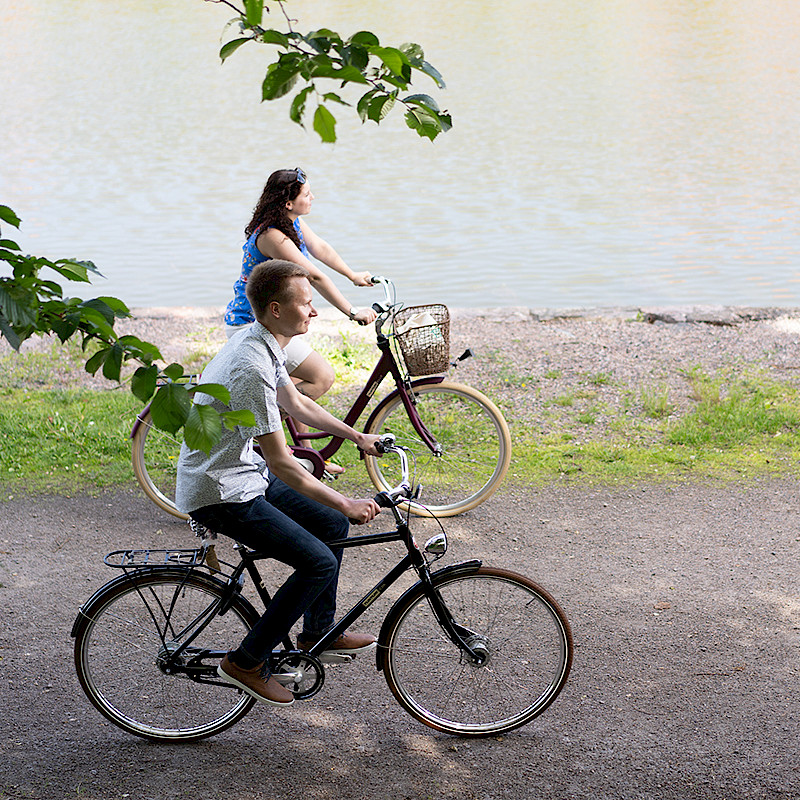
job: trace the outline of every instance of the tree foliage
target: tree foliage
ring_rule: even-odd
[[[21,221],[11,208],[0,204],[0,260],[8,265],[12,275],[0,277],[0,333],[16,351],[26,339],[34,335],[55,335],[62,343],[77,337],[87,355],[85,369],[93,375],[99,372],[110,381],[123,381],[126,366],[136,366],[130,377],[130,389],[144,404],[152,399],[151,414],[155,425],[174,434],[183,428],[186,441],[193,447],[208,452],[221,435],[221,425],[254,424],[250,412],[224,412],[211,420],[192,409],[191,396],[199,390],[227,404],[230,398],[225,387],[215,384],[192,385],[185,382],[184,368],[176,362],[160,368],[157,362],[163,359],[157,346],[131,335],[117,335],[115,321],[132,316],[122,300],[112,297],[99,297],[87,300],[65,296],[60,284],[48,276],[47,270],[70,282],[91,283],[91,277],[101,274],[92,262],[73,259],[52,260],[23,254],[15,241],[2,235],[3,223],[19,229]]]
[[[421,136],[431,139],[450,129],[452,122],[449,113],[440,110],[436,100],[428,94],[420,93],[407,94],[415,72],[427,76],[440,89],[445,87],[441,73],[426,60],[421,46],[412,42],[397,46],[383,46],[376,35],[369,31],[360,31],[346,38],[326,27],[303,34],[294,29],[294,22],[287,13],[285,0],[274,0],[283,15],[286,31],[264,26],[264,15],[270,11],[261,0],[244,0],[244,9],[227,0],[207,0],[228,6],[238,13],[228,26],[237,34],[222,46],[220,56],[223,62],[241,47],[252,43],[275,47],[278,52],[277,58],[268,65],[262,85],[262,100],[275,100],[295,92],[289,111],[291,120],[304,127],[310,113],[314,130],[324,142],[336,141],[336,120],[330,106],[352,106],[338,93],[350,83],[364,91],[354,104],[362,123],[370,120],[379,124],[395,106],[404,107],[406,124]],[[312,99],[316,104],[312,115],[308,106]],[[333,83],[337,91],[324,90]]]
[[[0,335],[16,350],[32,335],[56,335],[62,343],[77,337],[87,355],[85,370],[117,382],[129,379],[131,392],[144,403],[150,402],[153,424],[175,435],[183,428],[185,442],[191,447],[208,452],[221,436],[222,426],[254,425],[251,412],[218,412],[210,406],[194,406],[190,398],[199,390],[227,405],[230,397],[225,387],[217,384],[192,385],[180,364],[165,365],[157,346],[130,335],[117,335],[115,322],[131,316],[126,304],[114,297],[98,297],[87,300],[66,296],[58,279],[86,284],[101,274],[93,262],[67,258],[55,260],[23,254],[17,242],[3,236],[3,225],[19,229],[21,220],[11,208],[0,204],[0,262],[5,262],[11,274],[0,277]],[[379,123],[397,106],[404,108],[407,127],[430,140],[451,128],[451,119],[428,93],[407,94],[415,72],[429,77],[438,88],[445,88],[441,74],[426,61],[420,45],[383,46],[372,31],[360,31],[347,38],[325,27],[303,34],[294,30],[294,22],[286,12],[284,0],[274,0],[282,14],[285,31],[263,25],[270,8],[261,0],[242,0],[243,8],[227,0],[206,0],[228,6],[238,14],[225,28],[237,34],[223,45],[219,54],[223,62],[244,45],[260,44],[277,48],[277,57],[268,65],[262,85],[262,101],[272,101],[295,92],[288,111],[292,121],[304,127],[310,115],[314,130],[324,142],[336,141],[336,121],[331,106],[353,106],[339,94],[350,83],[364,90],[354,105],[360,120]]]

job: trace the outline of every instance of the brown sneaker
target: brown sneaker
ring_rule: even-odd
[[[294,701],[294,695],[271,676],[266,681],[262,675],[263,664],[251,669],[244,669],[231,662],[226,654],[217,671],[218,675],[227,682],[238,687],[259,701],[268,704],[283,706],[291,705]]]
[[[372,649],[376,646],[376,639],[372,635],[346,631],[337,638],[332,641],[326,648],[325,653],[354,654]],[[308,650],[316,644],[319,639],[313,640],[308,640],[298,637],[297,645],[299,650]]]

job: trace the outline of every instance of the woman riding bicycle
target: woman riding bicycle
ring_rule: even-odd
[[[234,286],[234,299],[228,304],[224,319],[228,336],[255,320],[245,293],[246,282],[255,265],[270,259],[283,259],[299,264],[308,270],[312,286],[330,303],[350,319],[362,324],[373,322],[377,314],[370,308],[354,308],[325,274],[310,261],[310,255],[350,280],[355,286],[370,286],[370,272],[354,273],[331,245],[315,234],[302,217],[309,214],[314,197],[303,169],[281,169],[270,175],[245,232],[248,238],[243,248],[244,254],[241,274]],[[333,368],[300,337],[295,337],[286,349],[286,367],[298,390],[315,401],[330,388],[335,378]]]

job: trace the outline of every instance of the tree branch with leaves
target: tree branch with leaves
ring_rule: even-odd
[[[279,52],[278,59],[269,64],[262,85],[262,100],[269,101],[284,97],[296,89],[289,111],[292,121],[304,126],[309,100],[316,99],[316,107],[313,113],[313,128],[324,142],[336,141],[336,120],[330,109],[331,104],[351,106],[338,92],[348,85],[367,87],[354,106],[362,122],[369,120],[379,124],[397,104],[404,108],[406,125],[421,136],[432,139],[451,128],[452,120],[447,111],[441,111],[434,97],[421,93],[407,94],[415,71],[428,76],[439,89],[446,88],[441,73],[426,60],[421,46],[414,43],[403,44],[398,47],[383,46],[376,35],[369,31],[360,31],[345,39],[335,31],[323,28],[303,34],[294,29],[295,21],[287,15],[284,0],[276,0],[286,23],[287,31],[262,26],[267,9],[261,0],[244,0],[244,8],[238,8],[228,0],[206,0],[226,5],[239,13],[228,25],[237,31],[237,36],[224,44],[219,54],[223,62],[241,47],[251,43],[274,46]],[[337,91],[326,91],[320,86],[328,81],[337,84]]]

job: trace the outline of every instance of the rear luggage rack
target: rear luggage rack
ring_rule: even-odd
[[[173,549],[169,550],[153,549],[120,550],[109,553],[104,558],[104,563],[108,566],[118,568],[131,568],[169,564],[184,566],[194,566],[203,564],[206,554],[204,548],[196,549]]]

